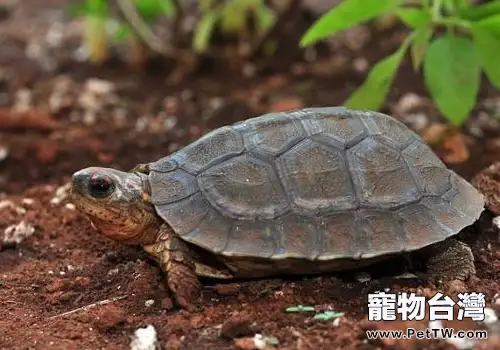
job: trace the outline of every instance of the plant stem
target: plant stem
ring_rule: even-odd
[[[279,15],[274,24],[270,29],[259,38],[257,42],[254,46],[246,56],[247,59],[253,58],[254,56],[258,54],[268,40],[279,32],[280,32],[285,23],[289,20],[298,8],[302,1],[303,0],[289,0],[284,10]]]
[[[178,0],[172,0],[172,3],[175,9],[174,19],[173,24],[172,30],[173,36],[173,42],[180,41],[179,38],[181,35],[181,28],[182,22],[184,15],[184,11]]]
[[[441,18],[441,6],[442,0],[434,0],[433,4],[432,2],[432,6],[431,13],[433,22],[438,22]]]
[[[422,0],[422,5],[423,9],[425,9],[427,11],[431,10],[430,9],[429,0]]]
[[[454,26],[461,27],[465,29],[470,29],[471,27],[470,23],[459,18],[449,17],[447,18],[438,18],[440,19],[434,21],[434,23],[439,24],[446,26]]]
[[[118,6],[124,16],[136,33],[152,50],[163,54],[168,56],[168,49],[162,42],[151,30],[148,26],[138,14],[132,2],[128,0],[115,0]]]

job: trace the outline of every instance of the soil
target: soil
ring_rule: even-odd
[[[353,271],[329,275],[220,283],[203,279],[202,311],[191,313],[177,308],[168,296],[160,270],[140,248],[117,244],[99,235],[84,217],[69,204],[55,200],[57,189],[66,183],[74,171],[92,165],[129,169],[137,164],[155,160],[189,143],[214,128],[268,112],[311,106],[339,105],[363,80],[370,65],[396,48],[404,32],[398,26],[382,29],[373,25],[365,28],[365,32],[351,32],[354,38],[329,42],[315,51],[300,52],[285,44],[271,57],[262,57],[249,64],[204,60],[198,69],[173,82],[167,79],[175,69],[168,62],[152,61],[140,71],[115,58],[100,67],[77,61],[70,55],[78,46],[79,23],[60,12],[63,1],[24,1],[11,4],[0,20],[0,127],[0,230],[23,222],[35,231],[19,243],[0,243],[0,349],[128,349],[135,329],[153,324],[161,349],[252,349],[255,345],[253,336],[257,333],[278,339],[277,349],[451,349],[459,347],[445,340],[372,341],[366,338],[366,329],[428,328],[428,321],[371,322],[367,320],[367,294],[376,290],[407,291],[431,297],[438,289],[455,297],[461,290],[485,293],[488,307],[500,310],[496,300],[499,291],[500,245],[497,232],[492,226],[493,215],[486,210],[477,223],[461,233],[461,238],[472,246],[476,259],[477,276],[466,282],[437,287],[422,280],[395,277],[409,270],[406,260],[398,258],[361,270],[372,277],[361,280],[359,272]],[[406,62],[401,68],[383,111],[400,119],[423,136],[448,166],[469,180],[482,169],[500,158],[500,94],[484,81],[477,107],[465,125],[458,130],[450,130],[429,101],[420,77]],[[454,321],[443,324],[462,329],[488,328],[489,338],[474,345],[482,349],[500,349],[500,328],[495,322],[488,324],[469,321]],[[287,313],[286,307],[309,304],[319,311],[333,310],[345,313],[338,321],[316,321],[311,312]],[[54,26],[54,15],[64,38],[55,48],[47,44],[46,32]],[[304,15],[287,39],[293,44],[312,19]],[[30,54],[37,43],[45,54]],[[364,42],[361,49],[352,44]]]

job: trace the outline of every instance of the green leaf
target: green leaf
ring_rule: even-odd
[[[257,27],[259,31],[259,32],[263,33],[267,31],[275,22],[276,18],[274,13],[269,7],[265,6],[261,6],[256,8],[255,13],[257,21]]]
[[[103,18],[108,17],[108,7],[106,1],[100,0],[88,0],[81,4],[71,4],[66,6],[66,11],[70,14],[76,16],[90,16]]]
[[[143,18],[147,20],[151,20],[155,17],[165,14],[169,15],[173,13],[174,7],[170,0],[136,0],[136,8],[139,13]]]
[[[119,41],[123,41],[124,40],[130,35],[131,31],[129,26],[124,24],[118,24],[118,25],[114,33],[114,36],[115,40]]]
[[[468,7],[462,8],[459,12],[459,17],[466,20],[474,21],[478,21],[486,18],[491,16],[500,14],[500,1],[490,1],[478,6]]]
[[[460,126],[467,118],[475,104],[479,88],[480,80],[480,61],[479,56],[473,42],[469,39],[464,37],[459,37],[448,34],[437,39],[430,44],[429,48],[424,60],[424,77],[426,85],[440,112],[455,126]]]
[[[477,49],[480,58],[481,64],[484,69],[487,76],[492,85],[499,89],[500,89],[500,66],[499,62],[500,54],[500,37],[495,36],[489,31],[479,26],[472,26],[471,30],[474,43]]]
[[[230,1],[223,6],[221,10],[220,18],[220,22],[221,30],[225,33],[237,33],[242,30],[245,26],[248,12],[249,8],[245,2],[239,1]]]
[[[453,6],[458,10],[462,10],[468,8],[470,8],[472,4],[472,1],[470,0],[452,0]]]
[[[305,47],[313,44],[319,40],[323,39],[338,32],[367,21],[395,9],[402,0],[344,0],[337,6],[332,9],[317,20],[307,31],[301,39],[300,46]]]
[[[108,17],[108,5],[106,0],[87,0],[85,6],[87,10],[87,15],[90,15],[103,18]]]
[[[313,318],[313,319],[318,320],[324,320],[326,321],[334,319],[341,317],[345,315],[345,313],[339,312],[330,311],[326,311],[326,312],[316,314]]]
[[[348,99],[344,104],[346,106],[355,109],[361,109],[378,110],[384,101],[390,87],[394,79],[395,74],[400,63],[413,37],[414,36],[409,36],[396,52],[389,56],[381,60],[372,68],[365,81]]]
[[[309,306],[297,305],[299,306],[294,306],[286,308],[285,312],[308,312],[315,311],[315,309],[313,306]]]
[[[475,26],[483,28],[488,30],[493,34],[500,37],[500,14],[498,15],[492,16],[482,20],[475,23],[474,24]]]
[[[410,50],[411,54],[413,67],[416,72],[419,69],[424,57],[428,47],[433,34],[433,31],[431,27],[423,27],[415,31],[415,35],[413,40],[411,44]]]
[[[164,11],[162,12],[168,16],[175,14],[176,10],[176,9],[172,1],[173,0],[157,0]]]
[[[410,27],[414,29],[429,25],[431,21],[431,16],[430,12],[423,9],[413,8],[400,8],[396,10],[396,13],[405,24]]]
[[[205,14],[206,13],[213,9],[214,5],[215,7],[216,0],[198,0],[198,9],[201,14]]]
[[[193,46],[194,50],[198,52],[202,52],[206,51],[210,41],[214,28],[219,16],[219,12],[215,10],[211,10],[204,15],[201,19],[195,31],[193,41]]]

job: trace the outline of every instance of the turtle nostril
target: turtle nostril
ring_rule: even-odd
[[[86,191],[89,175],[88,173],[81,171],[77,171],[79,172],[74,173],[72,177],[72,190],[76,191],[77,192],[82,193]]]

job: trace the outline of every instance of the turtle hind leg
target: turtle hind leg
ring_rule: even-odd
[[[448,281],[457,280],[463,281],[476,274],[474,263],[474,256],[469,246],[464,243],[452,238],[432,245],[424,249],[423,252],[426,257],[427,277],[431,282],[440,283]]]

